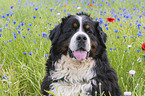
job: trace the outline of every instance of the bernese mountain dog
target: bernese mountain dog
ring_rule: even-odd
[[[49,37],[52,43],[51,49],[50,50],[50,54],[46,64],[47,68],[46,66],[47,73],[43,80],[41,87],[42,93],[43,94],[47,96],[53,96],[52,94],[45,92],[47,91],[51,92],[55,94],[55,96],[109,96],[121,96],[122,94],[119,86],[117,82],[118,81],[117,76],[115,71],[111,66],[110,68],[109,61],[107,55],[105,41],[106,43],[107,36],[99,25],[99,21],[93,21],[91,17],[88,14],[84,13],[78,13],[75,15],[71,15],[64,18],[63,18],[61,23],[54,28],[54,29],[50,31],[50,33]]]

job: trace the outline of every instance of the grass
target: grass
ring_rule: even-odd
[[[26,95],[33,96],[41,96],[40,87],[43,78],[45,74],[45,63],[47,58],[49,54],[49,48],[51,47],[51,43],[48,36],[49,34],[49,30],[53,29],[55,25],[59,24],[61,22],[61,18],[70,14],[76,14],[76,12],[81,12],[83,11],[89,13],[94,20],[104,21],[101,25],[104,31],[108,36],[107,44],[108,57],[110,61],[111,66],[116,70],[121,88],[123,92],[129,91],[132,92],[132,96],[144,96],[144,78],[145,80],[144,72],[145,58],[142,56],[145,56],[145,51],[142,50],[141,46],[145,41],[145,13],[144,8],[145,3],[144,0],[108,0],[97,0],[93,3],[93,0],[81,0],[81,2],[75,2],[75,0],[68,1],[46,0],[1,0],[0,7],[0,87],[0,96],[22,96]],[[113,17],[117,19],[113,23],[109,22],[105,22],[107,17]],[[128,73],[131,70],[135,70],[136,72],[134,76]],[[78,6],[82,7],[78,10],[77,8]],[[115,30],[119,29],[119,32],[115,32]],[[44,34],[41,32],[46,32],[47,36]],[[12,9],[10,8],[13,4],[14,6]],[[127,46],[129,45],[133,46],[130,48]],[[92,5],[94,6],[89,6],[89,4],[94,4]],[[128,36],[123,38],[123,35]],[[142,25],[139,27],[138,27],[140,23]],[[108,31],[106,27],[110,28]],[[60,15],[56,14],[60,12]],[[36,16],[35,20],[33,16]],[[108,24],[107,26],[104,25]],[[63,6],[66,5],[66,7]],[[16,22],[16,24],[13,23]],[[119,38],[116,37],[119,36]]]

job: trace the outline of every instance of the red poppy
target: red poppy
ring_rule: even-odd
[[[94,5],[93,4],[89,4],[90,7]]]
[[[66,7],[66,5],[63,6]]]
[[[142,44],[142,48],[145,52],[145,43]]]
[[[112,22],[117,19],[111,17],[107,17],[109,18],[105,18],[107,19],[106,22],[109,21],[107,22]]]

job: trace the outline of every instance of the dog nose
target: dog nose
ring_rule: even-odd
[[[86,41],[87,39],[88,38],[84,35],[78,35],[76,39],[78,39],[76,40],[80,42],[81,41]]]

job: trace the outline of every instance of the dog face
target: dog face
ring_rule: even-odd
[[[99,25],[99,22],[97,21],[93,21],[88,15],[81,13],[82,14],[72,15],[71,15],[67,17],[62,19],[62,23],[57,26],[50,32],[50,37],[49,35],[51,42],[52,40],[52,47],[55,47],[56,52],[58,53],[65,54],[63,55],[69,54],[70,57],[75,59],[79,61],[83,61],[87,59],[88,57],[92,57],[94,58],[102,51],[100,50],[105,50],[106,47],[104,42],[106,42],[106,34],[104,33]]]

